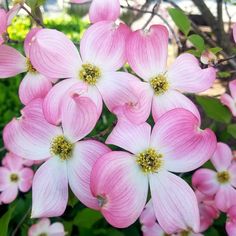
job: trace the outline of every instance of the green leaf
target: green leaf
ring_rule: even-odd
[[[0,222],[1,236],[7,236],[9,235],[8,230],[8,226],[13,212],[15,208],[16,207],[10,207],[8,211],[0,218]]]
[[[232,135],[232,137],[236,138],[236,124],[230,124],[229,126],[228,124],[227,131],[230,135]]]
[[[201,52],[197,50],[191,50],[193,49],[186,51],[186,52],[190,53],[195,56],[198,57],[200,57],[202,53]]]
[[[190,30],[191,26],[191,24],[188,18],[184,13],[184,12],[178,9],[174,8],[169,8],[168,11],[172,19],[180,30],[186,35],[184,36],[187,36]]]
[[[207,236],[219,236],[219,234],[217,230],[214,228],[212,227],[210,228],[206,231],[204,235]]]
[[[223,50],[223,49],[219,47],[216,47],[208,49],[214,54],[216,54]]]
[[[200,36],[196,34],[191,34],[193,35],[188,36],[189,41],[200,51],[201,51],[201,52],[205,50],[205,44],[204,39]]]
[[[218,99],[213,98],[209,97],[197,96],[196,99],[203,109],[206,115],[210,118],[216,121],[223,123],[230,123],[232,116],[229,110],[223,105],[221,103]]]

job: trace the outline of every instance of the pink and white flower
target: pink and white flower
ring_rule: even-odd
[[[227,213],[228,218],[226,224],[226,229],[228,236],[235,236],[236,234],[236,205],[235,205],[229,209]]]
[[[7,153],[3,159],[2,160],[2,165],[7,166],[9,166],[9,162],[10,163],[17,158],[19,163],[20,162],[22,163],[22,167],[23,166],[31,167],[34,163],[34,161],[25,159],[18,156],[12,153]]]
[[[179,56],[168,70],[166,68],[168,49],[168,30],[162,25],[152,25],[148,31],[138,30],[129,35],[128,41],[126,49],[128,62],[134,72],[146,82],[148,88],[146,91],[146,96],[149,102],[145,105],[149,108],[149,113],[152,108],[152,114],[155,121],[163,114],[168,111],[175,108],[184,108],[191,111],[199,118],[200,118],[198,110],[191,100],[185,96],[180,92],[191,93],[198,93],[206,90],[212,85],[216,77],[216,70],[213,68],[201,69],[198,60],[192,55],[188,53],[185,53]]]
[[[236,194],[236,163],[231,161],[233,160],[232,153],[228,145],[222,143],[218,143],[216,150],[213,156],[212,155],[211,161],[216,170],[216,171],[208,169],[203,168],[196,171],[193,176],[192,181],[194,187],[201,192],[207,195],[215,195],[215,205],[220,211],[226,212],[231,206],[235,204]]]
[[[52,125],[45,120],[42,110],[42,99],[35,99],[22,110],[22,117],[18,119],[14,119],[5,127],[3,137],[6,148],[15,154],[31,160],[42,160],[49,158],[45,163],[40,166],[36,173],[33,181],[32,194],[33,201],[32,206],[32,217],[45,217],[58,216],[62,215],[66,208],[68,199],[68,182],[71,189],[81,202],[92,208],[97,201],[90,193],[90,174],[93,164],[97,158],[110,150],[102,143],[92,140],[81,141],[94,127],[97,121],[96,114],[97,109],[94,103],[89,99],[78,94],[71,94],[71,97],[65,100],[62,107],[62,127]]]
[[[128,151],[113,151],[106,154],[95,163],[91,176],[91,189],[93,194],[98,200],[98,207],[108,222],[116,227],[127,227],[136,221],[140,215],[145,205],[147,199],[148,189],[150,187],[153,204],[156,217],[162,228],[168,233],[173,233],[180,229],[185,230],[190,228],[197,232],[199,229],[199,213],[196,196],[188,184],[179,177],[171,172],[187,172],[196,169],[209,159],[215,150],[216,140],[214,133],[210,129],[200,130],[200,124],[199,119],[190,112],[184,109],[174,109],[161,117],[155,125],[151,132],[151,126],[147,123],[137,125],[133,124],[126,120],[120,119],[116,126],[108,137],[106,143],[116,145]]]
[[[0,45],[0,78],[6,78],[15,76],[21,73],[27,72],[27,73],[21,83],[19,89],[19,95],[21,102],[25,105],[29,103],[32,100],[36,98],[44,98],[48,92],[52,87],[52,80],[48,78],[37,72],[33,66],[32,66],[30,57],[29,53],[31,41],[40,30],[39,28],[33,28],[28,34],[25,40],[24,44],[24,48],[26,57],[22,55],[15,49],[9,46],[5,45]]]
[[[10,203],[16,199],[19,190],[22,192],[27,192],[31,188],[33,176],[33,171],[29,168],[27,168],[23,167],[22,162],[19,157],[11,157],[10,159],[9,157],[5,166],[0,167],[0,189],[1,193],[0,197],[0,201],[7,204]]]
[[[220,99],[222,104],[226,105],[230,110],[233,116],[236,117],[236,80],[232,80],[234,81],[229,82],[229,86],[230,94],[232,95],[230,95],[226,93],[222,95]]]
[[[97,107],[99,117],[102,111],[102,98],[106,105],[111,112],[120,112],[120,106],[123,106],[125,116],[135,122],[145,122],[149,115],[146,111],[146,99],[141,92],[146,89],[145,84],[141,82],[134,76],[128,73],[122,72],[116,72],[119,68],[123,66],[126,60],[125,51],[125,46],[127,37],[130,32],[129,28],[125,24],[116,25],[112,22],[108,21],[103,21],[92,25],[85,33],[80,44],[80,54],[74,45],[65,35],[58,31],[46,29],[40,31],[35,37],[30,50],[30,54],[32,63],[36,69],[46,76],[53,78],[68,78],[54,86],[45,99],[43,108],[46,119],[53,124],[59,124],[61,120],[60,108],[63,101],[68,90],[72,90],[77,86],[86,85],[88,96],[93,100]]]
[[[89,16],[91,23],[96,23],[96,22],[109,20],[110,21],[116,21],[118,18],[120,14],[120,5],[119,0],[111,0],[92,0],[92,2],[89,11]],[[71,0],[72,3],[76,3],[80,4],[88,2],[90,2],[90,0]]]
[[[42,235],[53,236],[62,236],[66,235],[66,233],[64,229],[64,227],[62,223],[58,222],[51,224],[50,225],[50,220],[46,218],[44,218],[40,220],[35,224],[30,227],[28,232],[28,236],[38,236]]]
[[[10,24],[11,24],[12,20],[17,14],[20,9],[20,4],[16,4],[10,11],[6,12],[4,9],[0,8],[0,45],[4,43],[6,41],[7,35],[7,29]]]

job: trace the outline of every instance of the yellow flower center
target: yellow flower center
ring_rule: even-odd
[[[158,171],[162,165],[163,163],[163,155],[158,153],[153,149],[149,148],[143,152],[138,154],[136,160],[136,161],[139,165],[143,172],[148,173],[153,173]]]
[[[230,178],[230,175],[228,171],[223,171],[218,173],[217,174],[217,179],[219,183],[225,183],[229,182]]]
[[[101,77],[101,72],[99,68],[91,64],[83,64],[81,70],[79,72],[79,78],[90,85],[95,85],[100,77]]]
[[[189,236],[190,232],[188,231],[182,231],[180,235],[183,236]]]
[[[28,57],[26,62],[27,66],[27,71],[32,73],[36,73],[37,71],[33,66],[30,61]]]
[[[62,135],[54,138],[51,144],[51,151],[52,155],[60,156],[58,157],[62,160],[67,160],[71,158],[73,151],[73,144],[68,141],[63,135]]]
[[[19,176],[17,174],[13,173],[10,175],[10,181],[14,183],[18,182],[19,178]]]
[[[155,77],[151,78],[150,83],[151,87],[153,88],[155,95],[160,95],[164,93],[168,90],[169,86],[169,84],[165,76],[166,75],[161,74]]]

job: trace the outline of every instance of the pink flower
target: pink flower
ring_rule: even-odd
[[[203,193],[207,195],[215,195],[215,206],[221,211],[225,212],[235,203],[236,195],[236,163],[232,162],[233,156],[232,158],[232,153],[228,145],[222,143],[218,143],[216,150],[214,154],[211,159],[211,161],[216,170],[216,171],[208,169],[203,168],[196,171],[193,176],[192,181],[196,189]]]
[[[13,159],[18,158],[18,162],[21,162],[22,166],[27,166],[29,167],[33,165],[34,163],[34,161],[25,159],[18,156],[12,153],[7,153],[3,159],[2,160],[2,165],[7,166],[9,166],[9,163],[11,163]]]
[[[24,48],[26,57],[22,55],[15,49],[9,46],[5,45],[0,45],[0,78],[6,78],[15,76],[20,73],[27,72],[26,76],[25,76],[20,85],[19,90],[19,95],[21,102],[25,105],[29,103],[32,100],[36,98],[44,98],[53,85],[50,79],[37,72],[31,63],[30,59],[29,50],[32,38],[35,37],[36,33],[41,30],[38,28],[33,28],[28,34],[25,40],[24,44]]]
[[[91,189],[94,196],[98,199],[99,209],[109,223],[116,227],[126,227],[135,222],[140,215],[145,205],[147,199],[148,189],[150,187],[153,204],[156,217],[162,228],[168,233],[172,233],[179,229],[184,230],[190,228],[195,231],[199,231],[199,214],[196,197],[193,191],[186,182],[176,175],[170,172],[187,172],[199,167],[208,160],[215,150],[216,140],[214,133],[208,129],[204,131],[199,129],[200,121],[190,112],[183,109],[174,109],[161,117],[155,125],[152,131],[148,123],[137,125],[131,123],[126,120],[121,119],[108,137],[106,143],[118,146],[128,151],[113,151],[106,154],[95,163],[91,176]]]
[[[235,205],[229,209],[227,213],[228,218],[226,224],[226,230],[228,234],[228,236],[235,236],[236,234],[236,205]]]
[[[17,157],[11,157],[13,158],[8,158],[7,165],[2,167],[0,167],[0,192],[1,190],[0,200],[4,203],[8,204],[15,200],[17,196],[19,190],[22,192],[27,192],[31,188],[33,176],[33,172],[30,168],[26,168],[22,166],[22,161]]]
[[[11,10],[7,12],[3,9],[0,8],[0,20],[1,18],[0,25],[0,45],[4,43],[6,41],[7,35],[7,29],[9,25],[10,25],[12,20],[16,15],[20,9],[21,6],[18,4],[16,4]]]
[[[202,193],[197,190],[196,189],[195,193],[197,197],[200,214],[200,232],[202,232],[206,230],[213,224],[214,220],[218,218],[219,216],[219,212],[215,206],[214,199],[214,197],[213,196],[209,196]]]
[[[116,21],[120,14],[120,5],[119,0],[96,0],[92,0],[92,1],[89,12],[89,16],[91,23],[95,23],[101,21],[109,20],[110,21]],[[76,3],[80,4],[83,3],[90,2],[90,0],[71,0],[72,3]]]
[[[179,92],[194,93],[199,93],[209,88],[214,82],[216,75],[216,70],[213,68],[201,69],[198,60],[192,55],[188,53],[181,54],[167,71],[166,67],[168,48],[168,32],[165,26],[159,25],[153,25],[148,31],[138,30],[129,35],[126,49],[127,53],[128,62],[133,70],[145,81],[148,86],[146,93],[147,101],[146,105],[148,114],[152,108],[152,114],[155,121],[163,114],[168,111],[175,108],[184,108],[191,111],[199,118],[199,113],[195,105],[185,96]]]
[[[233,26],[233,36],[235,43],[236,41],[236,22]]]
[[[46,218],[39,220],[38,222],[30,227],[28,232],[28,236],[38,236],[42,235],[53,236],[62,236],[66,235],[63,224],[62,224],[58,222],[54,223],[50,225],[50,220]]]
[[[226,93],[222,95],[220,99],[222,104],[226,105],[230,110],[233,116],[236,117],[236,80],[232,80],[234,81],[229,82],[229,88],[231,95],[230,97],[230,95]]]
[[[107,147],[101,143],[91,140],[81,141],[94,127],[97,120],[95,104],[89,99],[78,94],[73,94],[64,101],[62,108],[62,122],[61,126],[56,126],[52,125],[45,120],[42,110],[42,99],[35,99],[22,110],[22,117],[18,119],[14,119],[5,127],[3,137],[6,148],[15,154],[31,160],[42,160],[49,158],[45,163],[41,165],[35,174],[32,189],[32,196],[33,200],[32,207],[32,217],[48,217],[62,215],[66,208],[68,199],[68,184],[75,195],[79,198],[81,202],[90,207],[96,204],[96,199],[91,195],[89,186],[90,182],[90,174],[92,166],[97,158],[109,151]]]
[[[149,115],[145,110],[145,105],[146,99],[141,92],[146,89],[146,85],[130,74],[123,72],[116,72],[119,68],[123,66],[126,60],[125,51],[125,45],[127,36],[130,32],[129,28],[124,24],[116,25],[112,22],[108,21],[104,21],[92,25],[85,33],[80,44],[80,54],[74,45],[65,35],[58,31],[46,29],[42,30],[36,35],[31,47],[30,55],[32,63],[36,69],[46,76],[53,78],[71,78],[62,81],[55,86],[53,88],[46,97],[44,103],[43,108],[46,119],[53,124],[59,124],[61,120],[60,108],[68,90],[73,90],[82,84],[86,85],[87,89],[86,91],[89,97],[93,100],[97,107],[99,117],[102,111],[102,98],[106,105],[111,112],[120,112],[120,106],[123,106],[124,113],[129,119],[138,123],[146,121]]]

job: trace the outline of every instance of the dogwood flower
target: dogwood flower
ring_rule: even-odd
[[[105,145],[99,142],[91,140],[81,141],[94,127],[97,120],[95,115],[97,110],[95,104],[89,99],[78,94],[71,94],[70,99],[66,99],[63,104],[62,111],[62,127],[52,125],[45,120],[42,109],[42,99],[37,99],[28,104],[22,111],[22,117],[18,119],[14,119],[5,127],[3,136],[5,145],[11,152],[30,160],[40,160],[49,159],[41,165],[35,174],[32,189],[32,196],[33,200],[32,207],[32,217],[48,217],[62,215],[66,208],[68,197],[68,184],[75,195],[79,198],[81,202],[92,208],[95,201],[89,189],[91,167],[97,158],[109,151]]]
[[[50,224],[50,220],[46,218],[44,218],[40,220],[35,224],[30,227],[28,232],[28,236],[62,236],[66,235],[66,232],[64,231],[64,227],[62,223],[57,222],[52,224]]]
[[[10,11],[6,12],[4,9],[0,8],[0,45],[4,43],[7,39],[7,29],[10,24],[11,24],[12,20],[17,14],[20,9],[20,4],[16,4]]]
[[[80,54],[74,45],[65,35],[60,32],[55,30],[45,29],[41,30],[35,37],[30,48],[30,55],[33,66],[41,73],[51,78],[71,78],[66,79],[54,86],[45,99],[43,108],[46,119],[53,124],[59,124],[61,120],[60,108],[67,92],[74,87],[83,84],[87,86],[87,92],[89,96],[97,106],[99,117],[102,111],[102,98],[110,111],[119,113],[119,107],[123,105],[126,117],[139,122],[145,122],[149,115],[145,112],[145,104],[146,100],[142,93],[145,88],[145,84],[141,82],[131,74],[123,72],[115,72],[126,62],[125,49],[125,45],[127,36],[130,32],[129,28],[124,24],[116,25],[112,22],[108,21],[103,21],[92,25],[85,33],[80,44]]]
[[[168,30],[162,25],[152,25],[148,31],[138,30],[129,35],[129,36],[126,48],[128,63],[137,75],[141,77],[146,82],[148,86],[146,93],[146,97],[148,97],[146,106],[149,110],[152,109],[152,114],[155,121],[163,114],[168,111],[175,108],[184,108],[191,111],[199,118],[199,113],[195,105],[185,96],[180,92],[195,93],[204,91],[210,87],[216,78],[216,70],[213,68],[201,69],[198,60],[192,55],[188,53],[181,54],[167,71],[166,67],[168,48]]]
[[[38,28],[33,28],[28,34],[25,40],[24,44],[24,48],[26,57],[22,55],[15,49],[9,46],[5,45],[0,45],[0,78],[6,78],[15,76],[20,73],[27,72],[26,76],[25,76],[20,85],[19,90],[19,95],[21,102],[25,105],[29,103],[32,100],[36,98],[44,98],[52,86],[52,81],[36,71],[36,70],[32,65],[30,59],[29,51],[31,39],[41,30]]]
[[[196,196],[188,184],[179,177],[171,172],[187,172],[199,167],[208,160],[215,150],[216,140],[214,133],[210,129],[200,130],[200,124],[199,119],[190,112],[184,109],[174,109],[161,117],[155,125],[152,131],[150,126],[147,122],[139,125],[133,124],[125,119],[120,119],[116,126],[108,137],[106,143],[116,145],[128,151],[113,151],[106,154],[96,162],[93,168],[91,176],[91,189],[92,193],[98,200],[99,209],[109,223],[116,227],[126,227],[135,222],[140,215],[146,203],[149,186],[151,193],[156,218],[163,229],[168,233],[173,233],[179,230],[186,230],[191,229],[196,232],[199,230],[199,213]]]
[[[222,104],[226,105],[230,110],[233,116],[236,117],[236,80],[232,80],[234,81],[229,82],[229,88],[231,96],[230,95],[226,93],[222,95],[220,99]]]
[[[226,212],[231,206],[235,204],[236,194],[236,163],[232,162],[233,156],[232,158],[232,153],[228,145],[222,143],[218,143],[216,150],[214,154],[211,159],[211,161],[216,170],[216,171],[204,168],[197,170],[194,174],[192,178],[192,182],[196,189],[203,193],[207,195],[215,195],[215,205],[220,211]]]
[[[232,236],[236,235],[236,205],[235,205],[229,209],[227,213],[228,218],[226,224],[226,229],[228,236]]]
[[[89,16],[91,23],[95,23],[101,21],[107,20],[112,21],[116,21],[120,14],[120,5],[119,0],[96,0],[92,0],[92,2],[89,11]],[[83,3],[90,2],[90,0],[71,0],[72,3],[76,3],[80,4]]]
[[[0,167],[0,189],[1,193],[0,198],[1,202],[8,204],[15,200],[17,196],[19,190],[22,192],[27,192],[31,188],[33,176],[33,171],[29,168],[27,168],[23,167],[22,162],[19,157],[12,157],[7,159],[6,164],[5,166]]]

